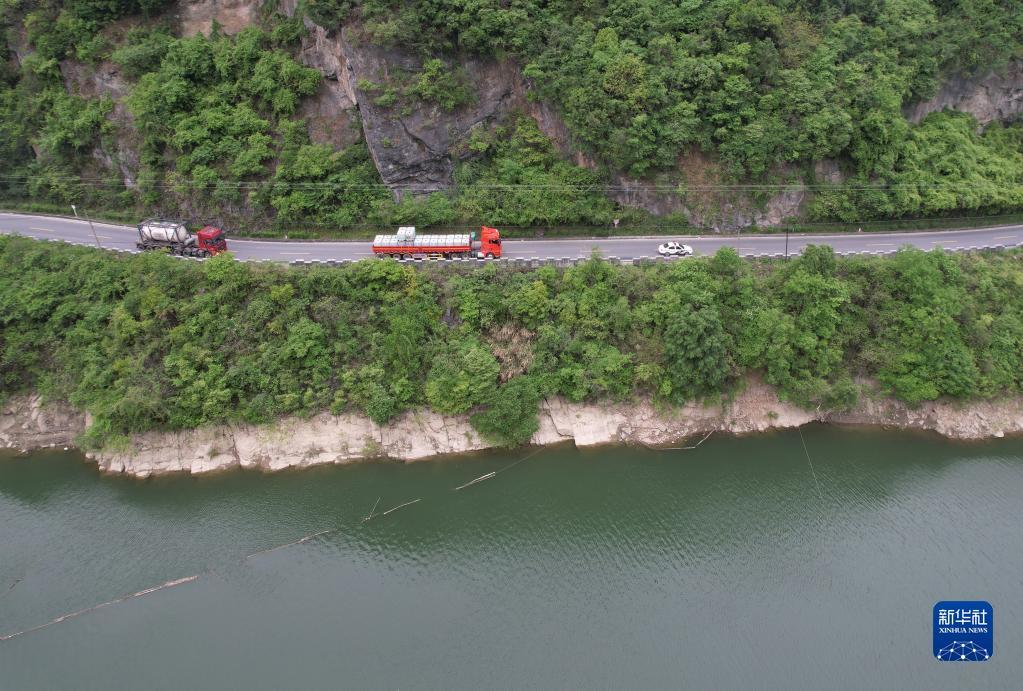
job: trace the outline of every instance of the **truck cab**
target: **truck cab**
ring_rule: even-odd
[[[212,255],[216,255],[227,250],[226,238],[223,230],[213,226],[206,226],[197,233],[197,244],[199,248],[207,251]]]
[[[480,256],[484,258],[500,258],[502,251],[502,244],[499,231],[493,227],[482,226],[480,237]]]

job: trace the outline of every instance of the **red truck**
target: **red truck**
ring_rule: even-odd
[[[409,258],[433,256],[447,258],[457,257],[494,259],[500,258],[502,251],[500,233],[496,228],[481,226],[478,241],[474,233],[425,235],[416,233],[415,227],[401,227],[395,235],[376,235],[372,247],[374,254],[382,257]]]
[[[172,254],[204,258],[228,251],[224,232],[219,228],[207,226],[193,235],[183,222],[163,219],[150,219],[138,224],[139,239],[136,247],[141,250],[168,248]]]

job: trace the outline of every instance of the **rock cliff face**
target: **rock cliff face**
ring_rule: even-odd
[[[6,402],[0,410],[0,448],[26,450],[46,447],[69,446],[73,444],[76,438],[87,426],[86,416],[65,405],[43,405],[40,396],[17,396]]]
[[[596,168],[598,163],[575,145],[554,104],[528,99],[530,85],[514,62],[463,56],[448,60],[449,69],[461,75],[472,96],[469,102],[450,110],[411,97],[390,103],[376,90],[366,90],[368,85],[392,86],[422,70],[423,57],[400,49],[377,47],[360,37],[357,25],[327,30],[305,18],[308,34],[302,41],[298,59],[326,77],[317,94],[305,100],[297,114],[307,121],[311,140],[341,149],[364,139],[383,181],[399,196],[409,192],[419,194],[450,188],[456,163],[472,154],[464,144],[476,127],[486,127],[518,111],[530,115],[566,158],[583,167]],[[809,192],[796,184],[759,205],[733,193],[712,199],[690,194],[682,197],[664,184],[614,174],[610,197],[622,206],[637,207],[655,215],[680,214],[691,224],[726,232],[753,225],[768,227],[802,216]],[[1004,72],[949,79],[932,99],[905,108],[908,119],[918,122],[929,113],[949,107],[972,113],[982,125],[1023,116],[1023,61],[1016,60]],[[93,152],[99,166],[119,170],[127,185],[133,185],[138,165],[138,138],[123,100],[129,86],[111,63],[87,66],[68,61],[60,65],[69,91],[89,95],[108,95],[117,103],[112,116],[116,132],[112,143]],[[209,34],[214,25],[228,35],[259,22],[262,3],[258,0],[179,0],[175,14],[181,35]],[[706,164],[706,158],[695,151],[681,158],[675,176],[697,185],[701,179],[689,174]],[[824,174],[818,171],[817,180],[841,181],[837,167],[826,161]],[[292,17],[297,10],[298,0],[280,0],[277,10]],[[24,38],[14,42],[17,54],[22,55]]]
[[[271,471],[325,464],[342,464],[362,459],[385,458],[409,461],[482,450],[491,447],[473,430],[465,416],[445,417],[424,410],[408,413],[382,427],[360,415],[321,415],[308,419],[286,418],[271,426],[228,425],[181,432],[135,435],[128,450],[88,453],[102,471],[142,477],[172,472],[203,473],[241,467]],[[688,439],[714,432],[745,434],[798,426],[814,421],[847,424],[879,425],[905,429],[931,430],[954,439],[978,439],[1023,433],[1023,397],[961,405],[934,401],[914,410],[888,398],[865,398],[854,412],[837,414],[803,410],[779,399],[774,389],[751,377],[741,392],[727,405],[692,404],[666,412],[644,402],[622,405],[575,404],[554,398],[541,406],[539,429],[531,441],[536,446],[571,442],[580,447],[608,444],[677,445]],[[69,444],[86,426],[85,416],[63,407],[42,408],[37,397],[21,397],[7,403],[0,418],[0,447],[23,449]]]
[[[915,123],[919,122],[930,113],[947,109],[958,110],[972,114],[982,126],[995,121],[1009,121],[1020,117],[1023,113],[1023,60],[1015,60],[1004,71],[987,73],[971,77],[954,77],[947,80],[932,99],[911,105],[905,111],[906,118]]]
[[[455,146],[469,138],[473,129],[501,121],[525,103],[518,70],[513,64],[464,58],[451,67],[466,77],[473,98],[471,102],[448,111],[435,104],[417,103],[406,111],[401,104],[389,107],[379,106],[374,96],[359,87],[367,82],[387,83],[393,80],[395,71],[414,75],[422,69],[420,58],[402,52],[358,43],[355,35],[347,27],[342,34],[363,123],[364,136],[383,181],[399,192],[423,193],[450,188],[455,162],[468,155],[468,151]]]
[[[419,73],[424,60],[419,56],[399,49],[376,47],[361,37],[357,29],[350,26],[328,31],[305,18],[308,35],[303,40],[298,60],[324,74],[325,84],[318,95],[305,103],[300,114],[308,120],[312,140],[342,147],[359,140],[358,126],[382,179],[399,197],[406,192],[420,194],[450,188],[456,161],[469,153],[458,145],[468,138],[474,128],[500,121],[516,110],[532,113],[546,133],[559,143],[567,142],[567,131],[554,112],[540,104],[529,104],[520,70],[513,63],[463,57],[448,66],[465,77],[472,96],[471,101],[448,112],[434,104],[420,102],[387,104],[378,102],[381,94],[362,88],[371,85],[392,86],[404,76]],[[297,9],[296,0],[283,0],[280,10],[291,17]]]
[[[310,34],[303,40],[298,60],[307,66],[319,70],[325,77],[317,94],[303,102],[297,115],[307,120],[310,138],[314,143],[329,144],[340,150],[363,139],[356,98],[350,77],[348,61],[341,47],[341,42],[307,19],[306,24]]]
[[[102,168],[119,171],[126,187],[135,187],[137,172],[140,167],[140,156],[141,139],[134,125],[134,120],[125,102],[130,90],[130,84],[121,74],[120,69],[116,64],[106,61],[91,65],[65,59],[59,66],[66,89],[69,93],[92,99],[106,97],[113,101],[113,109],[108,118],[113,126],[112,136],[93,151],[93,156]]]

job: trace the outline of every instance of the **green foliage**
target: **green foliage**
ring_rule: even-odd
[[[39,132],[37,142],[44,155],[57,160],[67,159],[90,146],[100,134],[110,126],[105,117],[112,110],[113,104],[109,99],[89,100],[67,94],[61,91],[54,91],[51,105],[43,125]]]
[[[337,28],[347,19],[352,10],[357,5],[357,0],[306,0],[305,7],[307,14],[316,24],[326,28]]]
[[[426,382],[426,399],[435,411],[445,414],[460,414],[466,412],[490,398],[495,390],[500,367],[488,348],[471,337],[438,353],[435,357]]]
[[[911,130],[899,146],[893,148],[894,160],[882,170],[874,170],[891,182],[890,189],[882,189],[878,181],[872,181],[865,175],[858,176],[850,185],[861,189],[844,189],[826,190],[815,199],[809,212],[817,218],[833,217],[850,221],[875,217],[939,216],[959,209],[996,214],[1023,208],[1023,127],[992,124],[980,135],[974,117],[963,113],[943,112],[932,114]]]
[[[160,25],[154,28],[134,29],[126,35],[125,44],[111,53],[111,60],[116,63],[123,69],[126,76],[137,79],[148,72],[153,72],[159,69],[163,57],[174,40],[169,32]]]
[[[522,444],[537,430],[539,400],[548,395],[579,401],[625,400],[639,393],[673,405],[723,395],[743,376],[756,372],[788,398],[810,408],[840,409],[854,406],[864,379],[912,405],[942,397],[961,399],[1021,393],[1023,382],[1023,273],[1018,252],[983,256],[956,256],[905,249],[890,259],[836,259],[827,249],[810,249],[797,261],[756,267],[737,261],[733,250],[668,265],[615,267],[597,258],[568,269],[431,271],[375,259],[340,268],[293,270],[244,264],[224,254],[197,265],[155,253],[122,258],[93,250],[0,236],[0,396],[30,388],[88,410],[96,421],[86,440],[97,445],[150,429],[177,429],[235,421],[266,423],[283,414],[359,411],[380,424],[423,404],[443,414],[465,414],[484,437],[499,444]]]
[[[519,58],[538,96],[559,107],[575,143],[613,168],[637,177],[675,168],[678,158],[694,148],[718,155],[727,180],[766,178],[783,165],[833,159],[847,160],[855,176],[850,186],[881,183],[910,184],[910,189],[875,194],[835,192],[814,204],[816,216],[842,219],[946,213],[960,208],[981,211],[1019,208],[1018,162],[1002,166],[1021,151],[1005,140],[985,142],[965,125],[956,134],[930,123],[912,129],[901,113],[904,106],[932,95],[944,76],[1000,69],[1023,54],[1023,8],[1012,0],[884,0],[844,3],[827,0],[613,0],[597,4],[434,0],[427,2],[361,0],[360,14],[368,38],[378,43],[413,48],[430,55],[455,50]],[[941,151],[947,143],[949,151],[967,150],[966,161],[947,160]],[[955,188],[937,191],[926,186],[935,175]]]
[[[892,291],[891,296],[900,305],[889,309],[890,319],[879,339],[879,378],[897,396],[915,404],[944,395],[963,398],[977,394],[979,373],[974,354],[962,334],[959,321],[964,319],[962,307],[967,298],[964,281],[957,263],[939,251],[928,254],[915,250],[903,250],[890,264],[887,279]]]
[[[514,446],[526,443],[539,428],[538,408],[541,397],[532,380],[524,375],[512,379],[495,390],[488,400],[483,410],[472,415],[470,419],[473,426],[484,438],[494,443],[507,446]]]
[[[285,140],[273,181],[261,194],[277,212],[278,220],[287,223],[306,221],[343,227],[361,222],[370,214],[374,203],[385,203],[391,199],[385,189],[376,186],[379,178],[365,145],[358,144],[338,153],[325,144],[309,144],[303,121],[284,124]]]
[[[30,43],[46,58],[62,59],[66,57],[75,57],[88,62],[102,56],[105,48],[105,39],[99,32],[108,24],[120,18],[135,14],[142,14],[147,17],[160,11],[169,4],[167,0],[77,0],[67,3],[50,0],[13,2],[3,7],[3,15],[24,13],[23,24]]]
[[[286,221],[337,218],[348,224],[365,218],[375,197],[364,190],[355,200],[345,187],[335,188],[336,208],[323,208],[324,199],[292,198],[262,182],[271,176],[274,159],[285,158],[283,169],[275,173],[277,184],[293,181],[315,185],[343,182],[378,184],[380,178],[363,165],[364,151],[345,152],[323,165],[302,165],[302,158],[325,158],[319,151],[301,151],[295,136],[286,136],[301,125],[290,120],[302,99],[318,90],[322,78],[319,71],[301,66],[280,48],[294,46],[304,31],[300,20],[272,18],[270,34],[251,26],[233,37],[218,35],[174,38],[162,24],[127,29],[120,46],[108,55],[127,77],[137,80],[124,102],[133,117],[132,125],[141,137],[138,189],[115,193],[127,161],[117,161],[119,149],[137,138],[110,120],[115,106],[109,98],[85,98],[66,94],[59,60],[75,45],[81,53],[81,36],[69,40],[61,31],[65,16],[87,24],[93,31],[124,14],[157,9],[158,4],[102,4],[83,0],[62,11],[54,26],[45,5],[24,17],[36,52],[25,59],[14,85],[0,85],[0,128],[15,178],[30,181],[17,186],[0,183],[13,196],[44,198],[65,203],[87,197],[90,206],[186,208],[201,215],[221,217],[284,207]],[[78,176],[96,177],[97,157],[120,162],[107,168],[111,180],[100,185],[75,185]]]
[[[666,202],[680,192],[690,208],[708,204],[705,184],[814,182],[817,161],[840,161],[846,180],[809,197],[805,209],[812,219],[864,220],[1014,212],[1023,207],[1023,126],[991,124],[982,130],[967,114],[935,113],[914,126],[902,115],[907,106],[933,95],[947,77],[1002,69],[1023,56],[1023,10],[1017,0],[610,0],[598,3],[551,3],[538,0],[309,0],[289,19],[270,2],[260,13],[260,26],[228,36],[174,38],[171,17],[144,21],[167,7],[166,0],[9,0],[0,6],[0,24],[9,38],[0,57],[0,152],[11,173],[0,194],[64,203],[85,197],[94,208],[159,207],[212,217],[332,225],[413,223],[419,226],[465,221],[521,225],[606,224],[629,213],[607,199],[603,188],[639,178],[657,185]],[[455,189],[425,198],[389,199],[361,146],[334,153],[320,144],[288,144],[288,129],[303,100],[320,89],[321,75],[295,61],[307,16],[332,31],[347,23],[355,40],[397,47],[416,54],[379,74],[358,76],[359,98],[400,117],[434,108],[450,115],[476,98],[468,74],[478,74],[479,56],[521,66],[530,99],[545,102],[533,115],[549,125],[552,108],[568,128],[555,150],[528,116],[481,123],[448,153],[456,164]],[[134,85],[124,101],[136,118],[130,123],[100,98],[77,95],[75,89],[109,58]],[[132,127],[142,136],[141,165],[119,152],[136,147]],[[569,165],[562,147],[584,153],[588,167]],[[110,178],[76,189],[67,182],[77,177]],[[130,168],[138,189],[114,189]],[[743,202],[762,203],[768,194],[761,191]]]
[[[143,74],[128,101],[144,139],[145,159],[155,163],[168,156],[174,156],[177,171],[189,185],[181,187],[181,194],[191,196],[193,188],[210,195],[219,203],[241,200],[237,181],[266,174],[266,163],[275,157],[276,147],[272,136],[274,118],[292,114],[300,98],[316,90],[321,78],[317,71],[302,67],[286,55],[270,48],[267,35],[250,27],[234,37],[175,39],[169,44],[157,70]]]
[[[472,98],[472,93],[467,85],[453,73],[442,60],[434,58],[425,62],[409,92],[426,102],[439,104],[443,109],[450,111],[461,105],[469,102]]]
[[[593,189],[603,183],[597,174],[563,161],[554,151],[550,142],[539,130],[534,120],[527,117],[519,117],[506,127],[500,127],[488,135],[479,135],[468,145],[484,155],[482,159],[463,164],[456,174],[458,189],[457,204],[461,217],[481,220],[485,223],[520,225],[547,225],[581,223],[607,224],[613,216],[613,205],[603,194]]]
[[[729,372],[727,340],[719,315],[714,308],[693,309],[691,305],[682,305],[668,316],[664,335],[665,365],[667,387],[662,387],[662,393],[671,400],[679,404],[720,391]]]

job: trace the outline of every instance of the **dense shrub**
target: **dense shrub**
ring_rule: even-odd
[[[890,259],[836,259],[827,248],[813,248],[789,263],[750,265],[725,248],[711,258],[648,266],[615,266],[596,258],[567,269],[419,269],[389,261],[369,260],[345,267],[302,270],[250,265],[221,256],[197,265],[153,253],[130,258],[0,235],[0,396],[31,388],[89,410],[95,421],[90,443],[154,428],[175,429],[234,420],[262,423],[284,414],[359,410],[381,424],[410,408],[427,405],[444,414],[467,414],[479,433],[498,444],[522,444],[537,428],[538,403],[547,395],[578,401],[626,400],[639,395],[674,405],[727,394],[747,373],[756,372],[792,401],[811,408],[840,409],[855,405],[862,376],[875,380],[883,390],[914,405],[943,396],[961,399],[1019,393],[1023,384],[1023,273],[1018,252],[979,256],[904,249]]]
[[[1023,8],[1013,0],[879,0],[871,2],[840,2],[836,0],[713,0],[697,3],[681,0],[611,0],[599,3],[496,2],[361,0],[359,12],[369,37],[379,43],[412,46],[427,54],[457,49],[497,56],[512,53],[521,60],[539,95],[558,105],[578,142],[615,168],[636,176],[674,166],[677,156],[693,146],[717,153],[732,176],[762,177],[779,164],[847,157],[861,176],[889,175],[911,129],[900,111],[905,104],[932,95],[943,75],[999,68],[1023,53]]]

